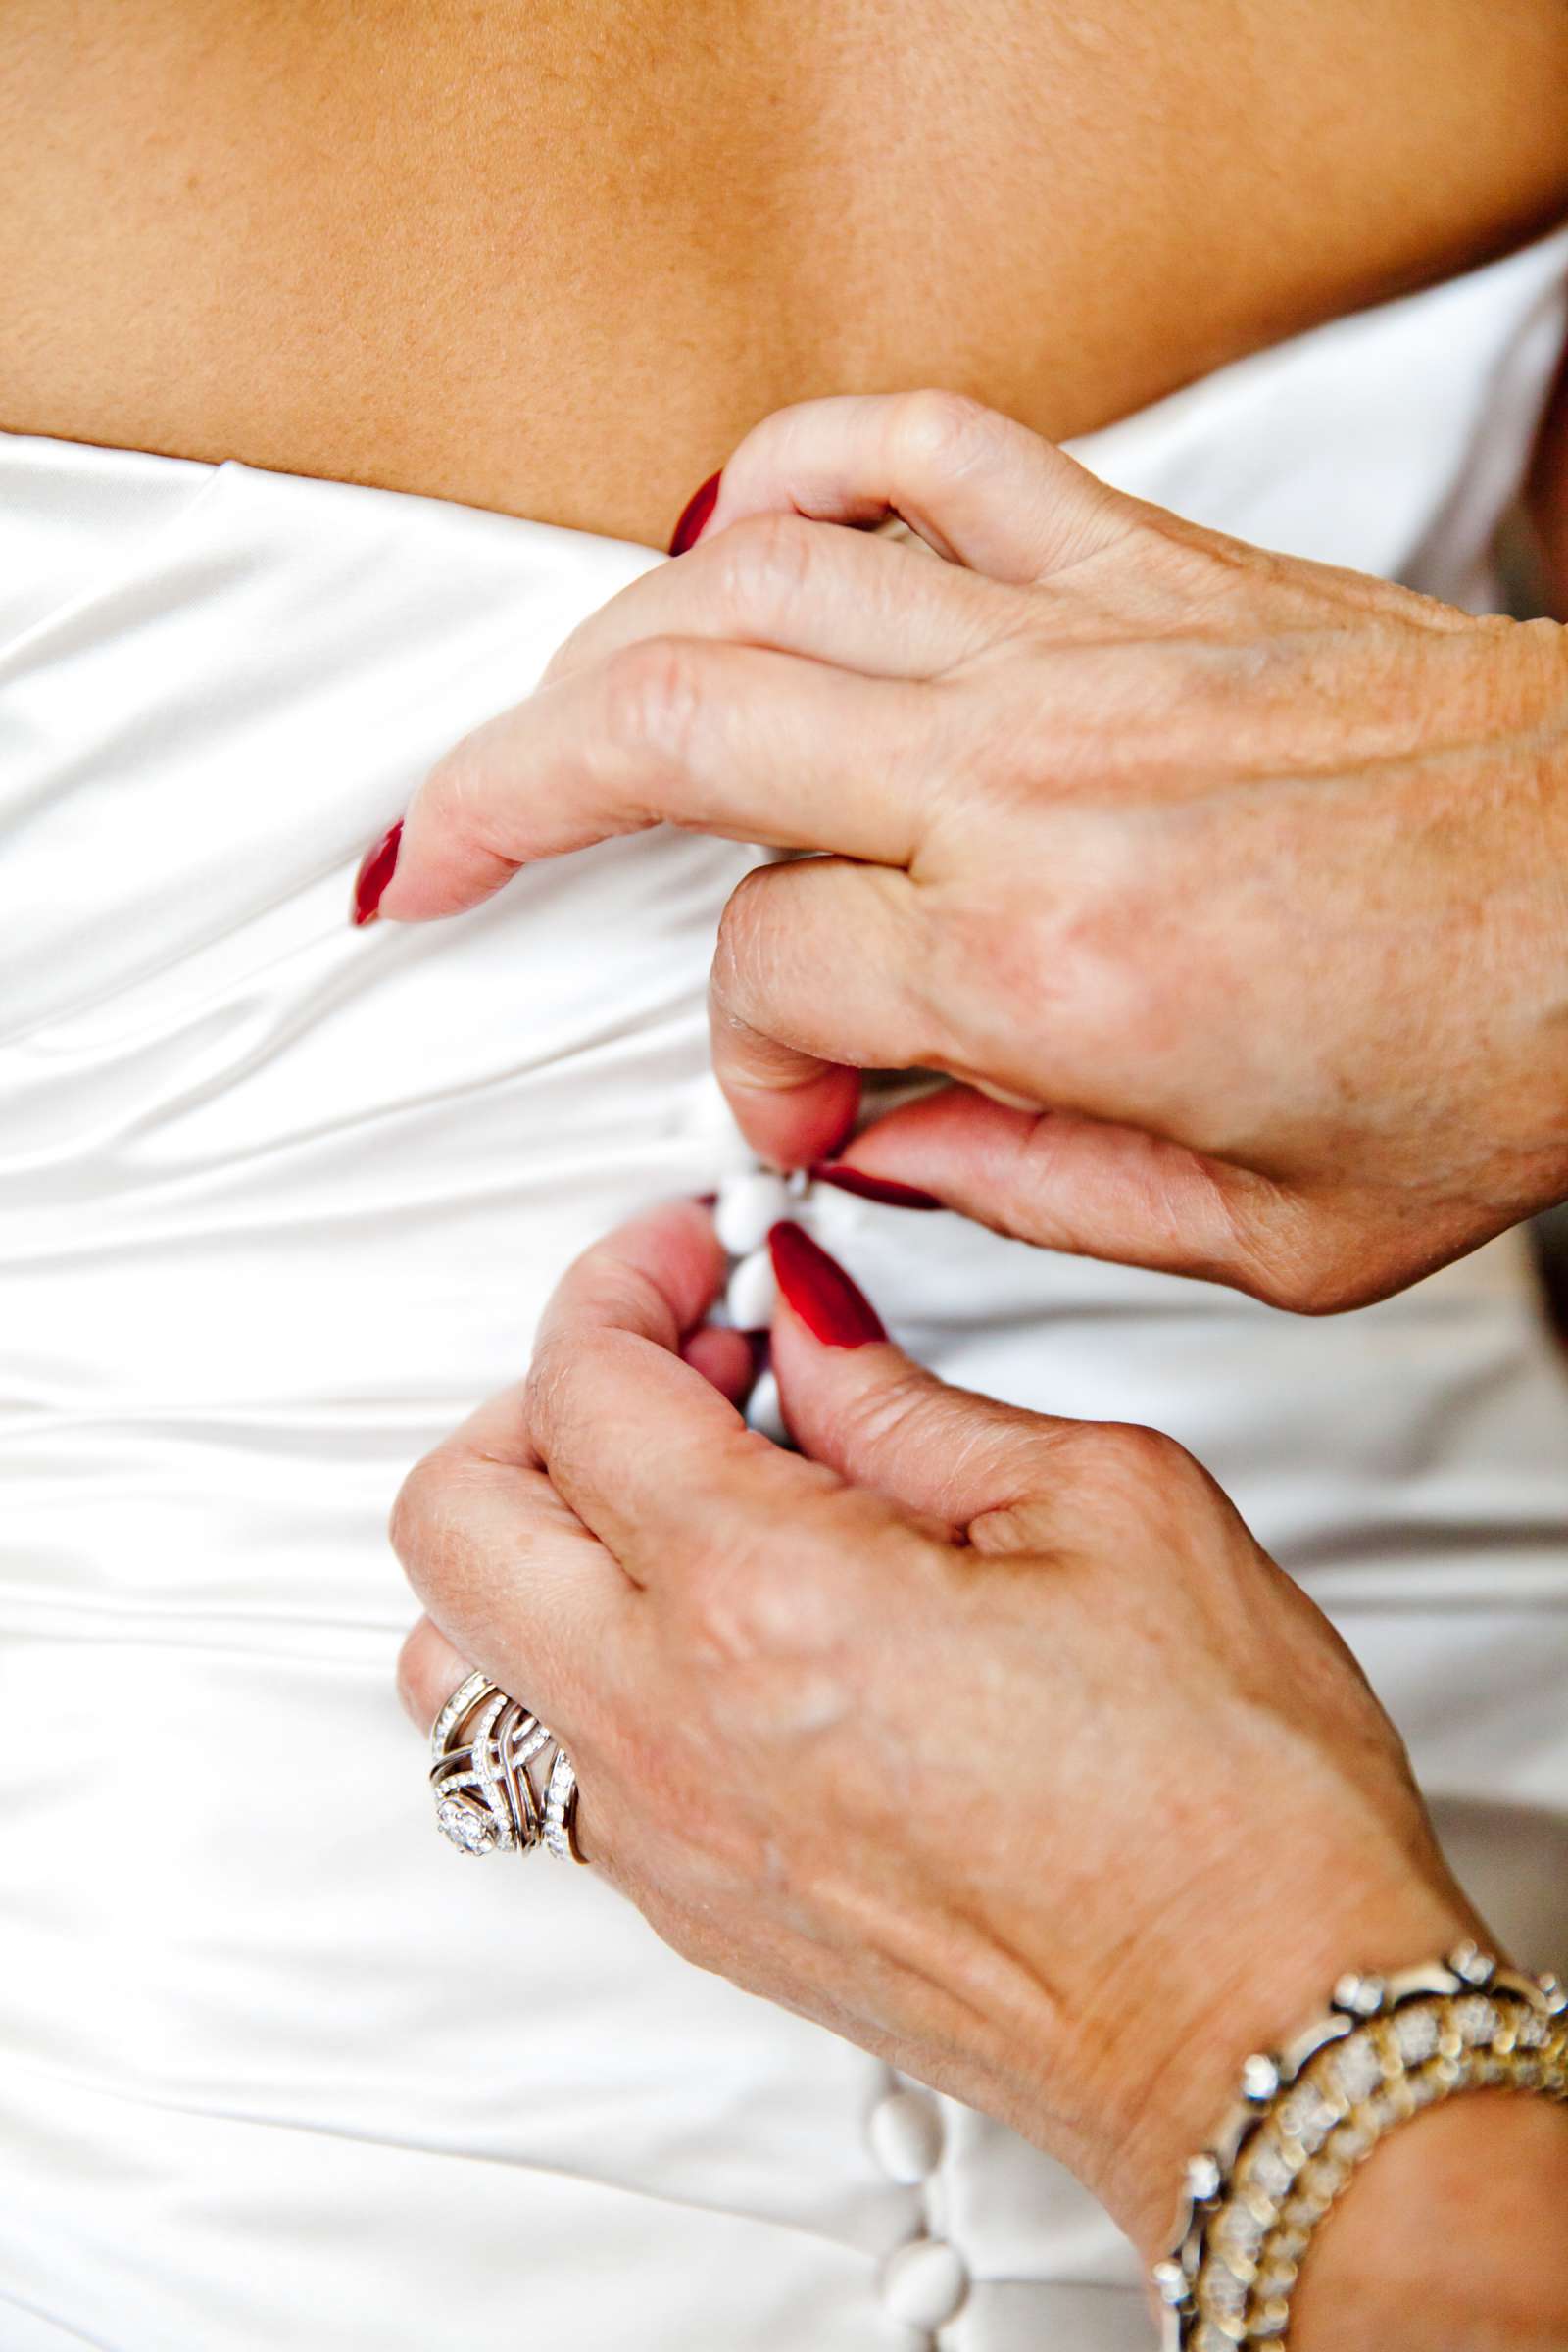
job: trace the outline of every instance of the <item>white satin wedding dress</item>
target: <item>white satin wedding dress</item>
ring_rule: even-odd
[[[12,436],[0,452],[0,2352],[454,2352],[488,2344],[581,2352],[1134,2352],[1150,2340],[1132,2254],[1068,2177],[1004,2131],[675,1959],[591,1873],[457,1857],[434,1832],[420,1747],[396,1709],[390,1668],[412,1606],[382,1531],[400,1474],[484,1394],[518,1373],[541,1299],[577,1248],[641,1202],[709,1188],[740,1155],[707,1072],[703,985],[716,917],[745,853],[664,833],[532,871],[473,917],[433,928],[348,928],[352,866],[452,738],[524,692],[564,631],[655,559],[646,550],[406,495]],[[830,1195],[807,1212],[906,1343],[951,1377],[1044,1407],[1152,1420],[1190,1443],[1352,1641],[1407,1736],[1461,1873],[1531,1965],[1568,1962],[1568,1396],[1519,1239],[1498,1243],[1400,1299],[1336,1322],[1295,1321],[1218,1290],[1059,1258]],[[1483,600],[1494,521],[1516,483],[1564,328],[1565,236],[1251,359],[1082,444],[1108,478],[1250,538]]]

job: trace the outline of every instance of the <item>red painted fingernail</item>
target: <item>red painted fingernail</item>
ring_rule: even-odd
[[[380,902],[394,874],[400,851],[404,820],[400,818],[368,852],[359,869],[354,888],[353,924],[362,928],[376,919]]]
[[[916,1211],[935,1211],[945,1206],[940,1199],[927,1191],[893,1180],[876,1177],[851,1166],[833,1162],[821,1162],[809,1170],[813,1180],[886,1205]]]
[[[843,1268],[797,1224],[782,1221],[771,1228],[768,1243],[779,1290],[786,1301],[816,1339],[829,1346],[850,1348],[886,1340],[888,1335],[870,1303]]]
[[[722,470],[713,472],[697,490],[683,510],[674,529],[669,546],[669,555],[679,557],[696,544],[711,515],[717,498]]]

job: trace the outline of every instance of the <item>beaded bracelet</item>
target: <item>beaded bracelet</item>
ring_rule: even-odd
[[[1331,2009],[1277,2055],[1253,2055],[1243,2066],[1242,2097],[1211,2148],[1190,2161],[1175,2250],[1152,2274],[1164,2311],[1163,2352],[1235,2352],[1235,2347],[1264,2343],[1285,2352],[1293,2288],[1313,2232],[1373,2147],[1395,2126],[1460,2091],[1506,2087],[1568,2102],[1568,1990],[1554,1978],[1517,1975],[1467,1942],[1446,1959],[1389,1977],[1347,1975],[1334,1988]]]

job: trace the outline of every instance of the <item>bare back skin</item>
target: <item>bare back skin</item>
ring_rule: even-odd
[[[0,10],[0,427],[380,484],[658,543],[689,491],[766,410],[812,393],[940,384],[975,393],[1056,438],[1095,427],[1247,351],[1505,250],[1568,214],[1568,0],[9,0]]]

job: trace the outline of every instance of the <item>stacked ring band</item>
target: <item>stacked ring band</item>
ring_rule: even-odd
[[[558,1860],[583,1863],[585,1859],[578,1845],[576,1834],[577,1787],[574,1767],[566,1751],[558,1747],[547,1789],[542,1834],[547,1848]]]
[[[460,1851],[476,1856],[504,1850],[524,1853],[543,1843],[557,1858],[581,1860],[575,1838],[576,1783],[570,1760],[550,1732],[527,1707],[475,1671],[448,1698],[432,1724],[430,1781],[435,1799],[437,1828]],[[534,1768],[549,1749],[555,1750],[543,1792],[534,1778]]]

